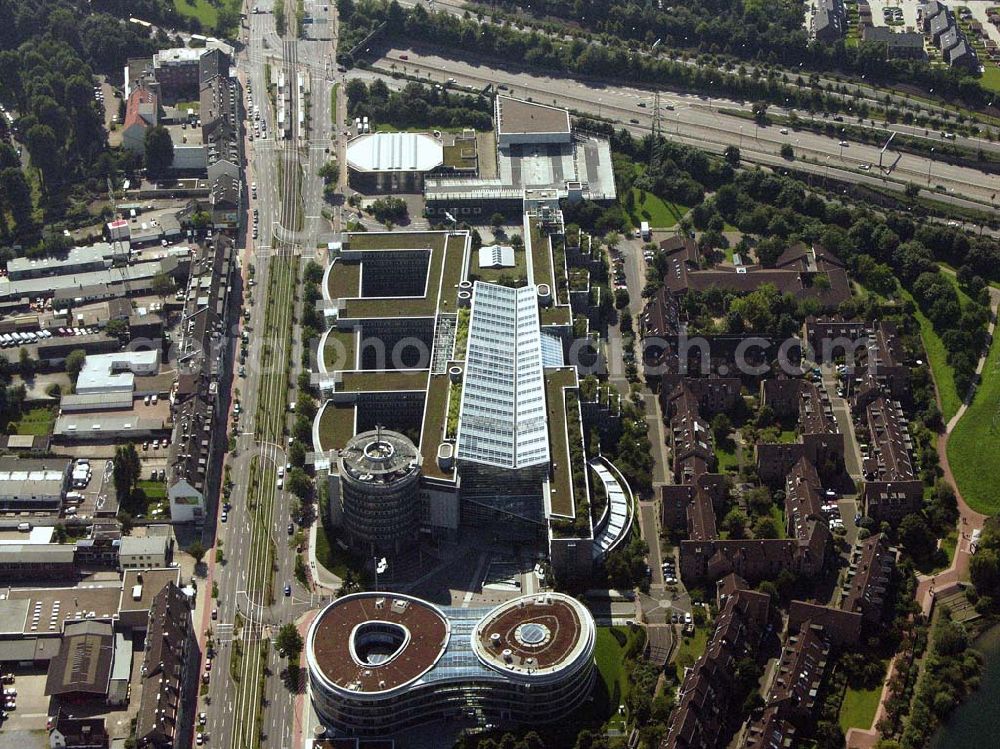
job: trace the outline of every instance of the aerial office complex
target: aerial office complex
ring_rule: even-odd
[[[416,535],[457,540],[465,527],[492,528],[496,538],[535,542],[563,579],[588,577],[596,561],[626,538],[631,524],[632,496],[623,478],[604,459],[594,459],[588,471],[583,437],[592,421],[614,424],[614,416],[581,399],[577,369],[565,362],[574,337],[573,314],[585,312],[589,294],[577,305],[569,296],[561,214],[557,211],[525,215],[524,245],[473,254],[468,232],[350,233],[333,245],[324,287],[328,331],[321,340],[316,381],[326,399],[313,425],[317,469],[329,471],[330,516],[359,553],[386,555],[412,554]],[[601,481],[603,506],[591,507],[591,482]]]
[[[366,592],[346,596],[330,604],[315,619],[306,638],[306,658],[314,704],[324,723],[360,736],[383,736],[416,725],[449,717],[537,724],[564,718],[588,698],[595,677],[594,654],[596,631],[593,619],[585,606],[569,596],[552,593],[517,598],[493,608],[438,607],[417,598],[391,593]]]

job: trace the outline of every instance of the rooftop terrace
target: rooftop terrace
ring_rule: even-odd
[[[450,377],[445,374],[430,376],[426,398],[420,448],[423,459],[421,467],[423,474],[435,478],[451,478],[452,472],[445,472],[437,464],[437,452],[445,430],[451,383]]]
[[[409,233],[394,233],[350,234],[348,251],[407,250],[430,250],[431,256],[428,265],[427,295],[420,297],[382,297],[348,298],[344,307],[339,313],[340,318],[368,318],[430,316],[438,312],[455,312],[457,308],[457,287],[462,278],[466,260],[467,236],[433,232],[413,232]],[[327,289],[340,289],[345,286],[339,279],[335,281],[338,262],[331,271]],[[353,283],[358,283],[348,279],[347,286]]]
[[[578,424],[571,425],[571,429],[567,428],[566,408],[563,388],[577,386],[577,377],[575,368],[545,369],[546,404],[552,472],[549,500],[552,514],[569,518],[573,518],[575,513],[572,485],[572,470],[569,453],[568,439],[570,434],[575,439],[583,441]]]

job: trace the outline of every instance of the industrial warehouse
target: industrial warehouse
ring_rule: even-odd
[[[451,718],[473,718],[535,724],[553,722],[572,712],[589,697],[595,677],[594,653],[597,629],[588,610],[574,598],[558,593],[519,597],[493,608],[438,607],[417,598],[393,593],[368,592],[345,596],[332,603],[315,618],[306,639],[306,659],[314,705],[325,723],[358,736],[384,736],[422,723]]]
[[[616,197],[609,141],[574,130],[567,110],[499,95],[494,102],[495,140],[488,149],[472,129],[455,134],[444,133],[368,132],[368,123],[356,123],[357,136],[348,142],[346,151],[349,185],[363,194],[424,193],[427,215],[442,219],[486,215],[496,211],[512,216],[542,204],[557,208],[559,198],[611,201]],[[479,169],[489,162],[490,170]]]

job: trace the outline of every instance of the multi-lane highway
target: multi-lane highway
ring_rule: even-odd
[[[228,461],[233,484],[227,522],[218,524],[216,535],[225,560],[212,566],[212,583],[218,597],[208,602],[199,630],[211,630],[215,650],[207,699],[200,699],[198,711],[207,713],[206,726],[197,728],[209,744],[236,748],[289,747],[300,742],[303,730],[299,696],[286,686],[282,673],[287,663],[269,646],[281,624],[294,621],[321,602],[294,577],[296,550],[289,547],[292,497],[277,479],[286,467],[286,437],[291,416],[286,406],[296,397],[288,382],[294,382],[303,344],[292,322],[299,309],[295,299],[303,261],[312,256],[325,223],[321,216],[322,180],[316,175],[334,145],[329,108],[335,39],[296,39],[293,6],[289,8],[289,28],[283,39],[276,31],[271,0],[247,4],[242,40],[245,46],[237,58],[239,77],[252,94],[248,99],[246,183],[248,200],[246,248],[241,257],[247,313],[240,332],[248,335],[245,375],[236,379],[240,408],[236,446]],[[291,130],[281,133],[268,87],[280,71],[291,92],[285,114]],[[321,13],[325,4],[306,2],[307,13]],[[261,110],[257,136],[254,132],[255,106]],[[258,237],[251,236],[256,214]]]
[[[497,68],[464,57],[459,53],[445,57],[429,48],[392,48],[374,65],[388,72],[396,71],[441,84],[451,79],[459,86],[476,89],[492,84],[513,95],[546,104],[553,104],[645,131],[652,126],[654,96],[647,90],[568,77],[550,76],[512,64]],[[738,146],[751,160],[756,154],[780,158],[781,145],[791,145],[797,160],[808,159],[825,169],[853,171],[860,180],[878,172],[879,147],[855,142],[842,146],[839,138],[801,130],[789,130],[776,126],[756,127],[753,121],[728,114],[723,110],[751,111],[752,104],[699,96],[664,92],[660,96],[663,134],[697,143]],[[942,186],[946,194],[960,194],[988,205],[1000,189],[1000,176],[916,155],[891,153],[883,162],[896,162],[888,179],[900,182],[912,182],[926,189]],[[869,172],[862,171],[861,165],[873,164]]]

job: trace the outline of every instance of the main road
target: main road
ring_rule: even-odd
[[[287,688],[282,675],[286,662],[270,647],[265,664],[260,655],[263,643],[273,640],[282,624],[292,622],[321,602],[294,578],[297,550],[289,546],[292,496],[282,489],[276,474],[286,466],[286,438],[291,417],[286,406],[295,397],[286,384],[295,378],[303,344],[293,322],[301,312],[296,298],[303,261],[314,256],[319,236],[327,229],[321,215],[323,182],[317,173],[336,141],[329,114],[335,44],[332,14],[323,39],[296,39],[294,3],[286,0],[289,31],[283,37],[277,33],[272,0],[248,2],[237,63],[239,79],[253,94],[247,97],[247,247],[241,258],[248,316],[241,325],[248,339],[245,375],[236,380],[240,401],[236,446],[229,459],[232,505],[225,523],[219,522],[217,536],[225,561],[213,565],[213,586],[218,596],[206,607],[200,630],[211,629],[215,652],[207,698],[198,707],[208,715],[203,731],[212,744],[242,749],[290,747],[300,742],[303,730],[296,692]],[[291,95],[286,113],[290,127],[287,134],[280,131],[269,78],[281,71]],[[306,15],[324,16],[332,5],[306,0]],[[254,137],[255,108],[260,109],[260,134]],[[258,238],[250,237],[255,209],[258,217]]]

